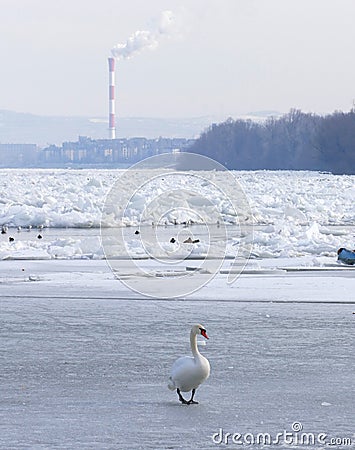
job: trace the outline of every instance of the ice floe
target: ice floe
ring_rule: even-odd
[[[281,171],[232,172],[237,184],[225,183],[225,172],[191,171],[171,176],[171,172],[157,169],[129,171],[129,176],[122,177],[123,170],[15,169],[1,169],[0,174],[0,226],[9,227],[0,237],[0,258],[49,258],[53,259],[96,258],[104,257],[99,238],[99,227],[160,227],[168,229],[159,238],[159,247],[164,254],[187,254],[178,235],[184,226],[192,231],[184,237],[196,241],[188,251],[194,256],[205,255],[211,246],[224,246],[226,255],[235,256],[239,241],[238,233],[233,230],[247,221],[248,217],[237,217],[234,205],[240,205],[240,191],[234,186],[241,186],[249,203],[254,224],[252,233],[243,239],[249,239],[253,245],[252,256],[262,258],[310,255],[336,256],[338,247],[354,248],[355,199],[355,176],[336,176],[328,173]],[[154,241],[145,243],[140,235],[133,236],[133,232],[124,240],[130,256],[142,257],[150,253],[150,247],[155,245]],[[95,235],[76,237],[64,229],[97,229]],[[212,238],[220,224],[230,227],[228,233],[219,240]],[[105,199],[115,185],[115,202],[108,206]],[[209,237],[204,231],[200,234],[199,224],[208,225]],[[47,229],[63,229],[50,238]],[[43,239],[39,240],[36,228],[40,230]],[[26,236],[25,229],[33,230]],[[121,250],[119,245],[116,250],[118,255]]]

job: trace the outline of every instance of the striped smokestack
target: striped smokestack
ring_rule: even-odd
[[[115,118],[115,60],[112,56],[108,58],[109,70],[109,139],[116,139]]]

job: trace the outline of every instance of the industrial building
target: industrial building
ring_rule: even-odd
[[[177,153],[187,151],[195,141],[194,139],[176,138],[162,138],[150,139],[142,137],[130,138],[116,138],[116,128],[117,122],[115,114],[115,58],[111,56],[108,60],[109,75],[108,80],[108,139],[94,139],[80,135],[77,142],[63,142],[61,146],[53,145],[40,149],[34,144],[0,144],[0,167],[59,167],[63,165],[100,165],[100,166],[121,164],[130,165],[149,157],[165,153]]]
[[[167,138],[149,139],[141,137],[126,139],[102,139],[94,140],[88,137],[80,136],[77,142],[65,142],[60,146],[51,145],[41,151],[39,161],[41,165],[74,164],[132,164],[148,157],[164,153],[176,153],[186,151],[193,143],[195,139],[173,138]]]

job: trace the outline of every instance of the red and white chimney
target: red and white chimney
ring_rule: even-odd
[[[109,139],[116,139],[115,116],[115,60],[112,56],[108,58],[109,70]]]

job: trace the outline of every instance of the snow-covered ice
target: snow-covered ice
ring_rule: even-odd
[[[50,238],[47,228],[71,228],[96,229],[121,225],[133,227],[149,227],[163,217],[165,225],[173,227],[173,223],[182,223],[190,220],[199,223],[199,219],[194,212],[196,208],[209,218],[211,227],[220,218],[228,227],[238,224],[231,204],[238,204],[240,191],[235,189],[236,185],[224,184],[225,172],[197,172],[189,171],[187,175],[162,176],[161,170],[130,170],[128,176],[121,176],[127,172],[120,170],[22,170],[0,169],[0,224],[10,226],[9,234],[0,236],[0,258],[15,258],[19,255],[48,258],[100,258],[104,256],[98,240],[84,234],[80,237],[71,235]],[[342,176],[313,172],[276,172],[261,171],[257,172],[232,172],[238,183],[243,189],[250,206],[254,222],[253,253],[260,257],[292,257],[306,255],[328,255],[335,258],[337,247],[353,247],[354,235],[355,211],[353,203],[355,195],[355,176]],[[128,230],[125,244],[131,256],[141,256],[147,251]],[[114,184],[116,193],[115,202],[116,213],[105,207],[105,201],[110,190]],[[235,250],[235,241],[232,230],[222,244],[231,255]],[[194,249],[194,254],[205,254],[208,243],[201,241]],[[44,226],[45,239],[37,240],[34,231],[37,226]],[[174,211],[175,197],[179,197],[180,207]],[[23,233],[30,225],[34,230],[28,234]],[[14,239],[13,243],[7,240],[10,234]],[[16,227],[21,227],[21,233],[16,233]],[[121,222],[117,222],[116,214],[120,215]],[[148,202],[150,206],[148,212],[145,206]],[[147,184],[139,185],[149,178]]]
[[[0,223],[5,223],[11,226],[44,225],[51,227],[99,227],[101,219],[101,212],[106,195],[115,182],[120,183],[120,176],[127,171],[115,169],[105,170],[22,169],[0,169],[0,196],[1,200]],[[242,186],[250,202],[257,224],[268,224],[288,218],[291,223],[317,223],[321,226],[334,225],[353,225],[355,213],[353,205],[353,199],[355,195],[355,176],[342,176],[316,172],[270,171],[257,171],[245,172],[232,172]],[[236,195],[235,186],[223,185],[225,172],[188,171],[189,178],[181,177],[179,187],[181,191],[187,184],[199,187],[199,196],[192,200],[200,202],[207,199],[216,204],[225,215],[227,219],[234,220],[233,216],[228,218],[228,210],[223,208],[225,199],[217,187],[213,192],[207,181],[223,187],[224,195],[233,199]],[[138,193],[132,199],[127,217],[128,225],[135,225],[145,204],[156,190],[163,189],[172,181],[171,189],[177,188],[177,177],[161,177],[162,171],[158,169],[151,169],[149,179],[143,197]],[[138,182],[145,179],[146,170],[129,170],[129,176],[121,179],[126,183],[121,186],[122,195]]]

